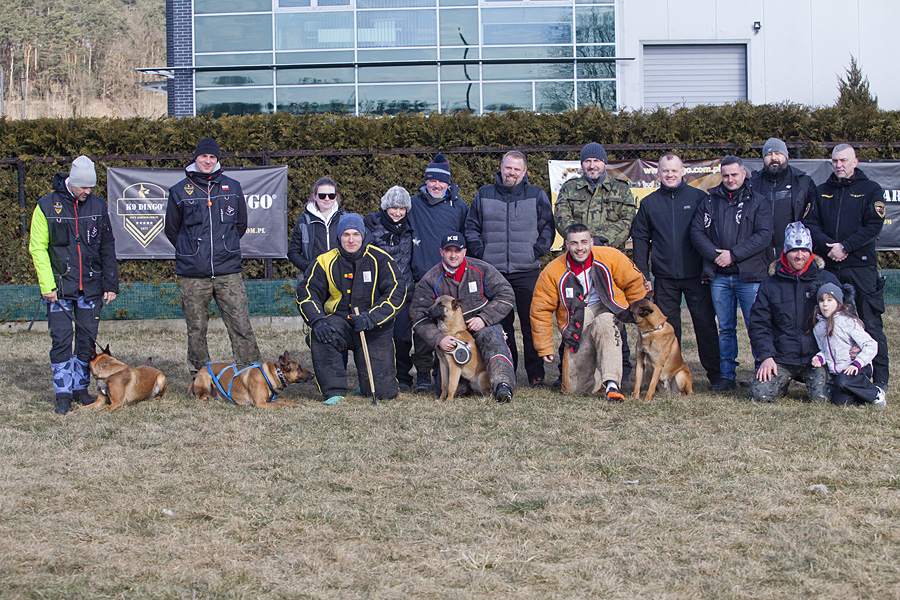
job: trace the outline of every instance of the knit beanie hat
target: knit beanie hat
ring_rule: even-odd
[[[436,155],[428,166],[425,173],[425,181],[431,179],[444,182],[449,184],[451,181],[451,177],[449,163],[445,156],[441,153]]]
[[[787,225],[785,231],[785,240],[783,249],[785,254],[796,249],[804,249],[812,253],[812,241],[810,231],[801,222],[797,221]]]
[[[204,137],[198,144],[194,152],[194,161],[199,156],[203,154],[209,154],[214,155],[218,160],[220,157],[220,148],[217,142],[211,137]]]
[[[818,289],[817,296],[817,300],[821,299],[822,295],[827,293],[835,298],[839,304],[843,304],[843,292],[840,287],[832,283],[825,283]]]
[[[600,143],[592,142],[584,146],[581,152],[581,163],[590,158],[598,159],[606,163],[607,161],[607,155],[604,147]]]
[[[94,188],[97,180],[94,162],[86,156],[82,155],[75,159],[72,163],[69,176],[67,182],[69,186],[81,188]]]
[[[411,202],[410,195],[407,190],[400,186],[392,186],[381,199],[381,207],[383,211],[389,208],[404,208],[408,210],[411,208]]]
[[[338,237],[340,238],[345,231],[350,230],[357,230],[361,235],[365,236],[366,232],[363,219],[358,213],[343,213],[339,219],[338,226]]]
[[[763,146],[762,154],[763,158],[772,152],[777,152],[786,157],[789,156],[786,144],[782,140],[773,137],[768,139]]]

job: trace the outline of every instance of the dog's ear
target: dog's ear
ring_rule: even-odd
[[[638,308],[638,312],[641,317],[646,317],[652,314],[653,314],[654,310],[650,307],[646,306],[642,306]]]
[[[106,354],[104,355],[112,356],[110,350],[109,344],[107,344],[107,345],[101,352],[101,354]]]
[[[624,323],[634,323],[636,322],[632,311],[629,307],[616,314],[616,318],[619,322]]]
[[[461,303],[462,302],[458,299],[454,298],[451,302],[451,310],[456,310],[460,307]]]
[[[152,355],[150,358],[149,356],[145,363],[146,366],[151,366],[152,364]]]
[[[283,354],[285,361],[290,361],[291,359],[289,353],[289,351],[285,351]]]

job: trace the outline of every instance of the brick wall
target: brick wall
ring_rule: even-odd
[[[166,0],[167,46],[167,67],[174,67],[193,66],[192,29],[192,0]],[[194,114],[193,72],[189,70],[176,70],[174,79],[170,79],[167,84],[168,98],[168,116],[190,116]]]

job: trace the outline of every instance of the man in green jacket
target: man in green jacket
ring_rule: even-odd
[[[114,300],[118,291],[118,272],[115,253],[115,241],[108,217],[106,202],[91,192],[96,183],[95,165],[87,156],[80,156],[73,161],[69,175],[57,172],[52,181],[52,192],[39,200],[32,216],[29,250],[37,273],[42,300],[48,307],[48,326],[52,342],[50,357],[56,401],[55,413],[64,414],[70,411],[73,398],[84,405],[92,403],[87,390],[90,380],[89,363],[98,329],[100,312],[103,304]],[[82,326],[74,328],[70,315]]]

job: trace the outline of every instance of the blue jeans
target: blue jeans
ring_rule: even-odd
[[[734,380],[736,371],[738,350],[736,330],[737,318],[737,306],[739,302],[746,326],[749,322],[750,310],[755,298],[760,283],[749,283],[740,281],[739,275],[733,275],[716,275],[711,285],[711,292],[714,308],[718,321],[720,354],[721,376],[726,379]]]

